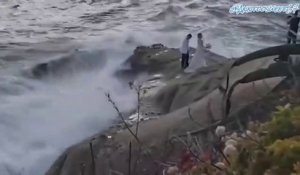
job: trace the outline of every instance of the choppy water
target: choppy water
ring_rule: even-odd
[[[204,42],[211,43],[213,51],[228,57],[235,57],[265,47],[281,44],[285,42],[285,15],[273,14],[248,14],[237,16],[229,15],[228,11],[231,5],[241,1],[215,0],[122,0],[98,0],[93,3],[74,0],[2,0],[0,4],[0,140],[0,175],[14,175],[20,173],[24,175],[41,175],[65,148],[103,129],[107,128],[114,118],[115,114],[103,95],[102,89],[109,90],[124,110],[130,109],[135,105],[134,94],[123,84],[113,77],[113,73],[124,59],[128,57],[136,46],[142,44],[162,43],[172,47],[178,47],[184,35],[190,31],[195,37],[200,30],[204,35]],[[54,64],[56,72],[40,79],[33,79],[28,77],[28,70],[40,63],[47,62],[56,59],[60,64]],[[260,3],[269,1],[262,1],[256,0]],[[16,4],[20,7],[13,8]],[[194,38],[192,45],[196,43]]]

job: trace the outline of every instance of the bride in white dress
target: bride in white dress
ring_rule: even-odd
[[[197,45],[198,45],[195,53],[194,56],[193,56],[188,68],[184,71],[187,72],[194,72],[197,68],[202,67],[208,66],[207,65],[206,61],[204,57],[205,57],[205,52],[206,48],[209,48],[209,45],[205,47],[204,46],[202,38],[202,34],[200,33],[199,32],[197,36],[198,38]]]

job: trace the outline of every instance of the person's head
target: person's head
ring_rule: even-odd
[[[294,14],[295,16],[299,16],[298,15],[299,10],[296,10]]]
[[[197,35],[199,39],[202,39],[202,33],[198,33],[198,35]]]
[[[192,37],[191,33],[190,35],[189,33],[187,36],[187,39],[191,39]]]

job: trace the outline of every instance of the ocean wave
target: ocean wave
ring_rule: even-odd
[[[185,6],[187,8],[191,9],[195,9],[199,8],[203,6],[203,3],[198,3],[195,2],[191,3]]]
[[[25,74],[29,75],[30,77],[37,78],[42,78],[48,76],[57,77],[66,75],[75,74],[79,72],[96,69],[100,69],[104,67],[106,63],[105,52],[101,51],[96,52],[96,51],[91,52],[85,51],[75,51],[75,53],[52,60],[45,62],[40,63],[35,65],[31,68],[29,70],[25,70]]]
[[[2,82],[0,85],[0,97],[2,98],[6,96],[16,96],[24,93],[30,91],[34,90],[34,87],[25,79],[21,77],[9,75],[5,75],[5,76],[0,77],[0,81]]]
[[[114,9],[110,9],[110,10],[98,13],[89,13],[85,14],[82,16],[79,17],[86,22],[95,23],[100,23],[104,22],[108,20],[112,20],[112,18],[117,18],[122,17],[121,15],[128,10],[124,9],[125,8],[116,8]]]
[[[148,18],[148,20],[152,21],[156,21],[165,20],[167,17],[172,16],[178,16],[180,11],[182,10],[182,8],[178,6],[173,6],[171,5],[169,6],[165,9],[161,11],[161,12],[156,15],[152,17]]]

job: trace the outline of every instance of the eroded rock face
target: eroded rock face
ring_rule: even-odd
[[[135,49],[133,55],[128,58],[126,62],[126,63],[130,65],[132,70],[136,72],[157,72],[162,71],[167,68],[170,68],[172,65],[172,63],[178,63],[178,67],[179,69],[179,65],[178,61],[180,60],[180,54],[178,49],[174,49],[168,48],[161,44],[155,44],[149,47],[145,46],[140,46]]]
[[[105,133],[110,135],[112,139],[103,139],[102,134],[96,135],[93,142],[96,158],[95,162],[96,166],[97,175],[106,175],[113,171],[117,171],[123,174],[128,174],[128,164],[129,142],[132,142],[132,162],[139,158],[141,158],[137,165],[137,174],[142,175],[161,173],[162,168],[157,161],[176,161],[176,158],[182,149],[182,145],[177,142],[176,144],[170,141],[170,138],[175,135],[185,134],[188,131],[192,131],[199,128],[200,126],[191,121],[187,112],[189,108],[192,116],[201,126],[206,127],[211,121],[212,115],[215,120],[220,120],[223,112],[222,110],[223,94],[218,88],[226,82],[226,74],[230,70],[230,79],[228,82],[230,86],[240,79],[252,72],[261,69],[262,73],[270,71],[268,68],[273,59],[273,53],[266,55],[254,55],[253,57],[263,58],[253,62],[249,62],[232,68],[234,60],[230,60],[225,63],[207,67],[200,69],[193,73],[189,74],[167,81],[168,85],[164,88],[155,96],[157,103],[164,107],[167,114],[156,120],[151,120],[140,124],[138,137],[143,144],[143,151],[139,153],[138,144],[127,130],[121,130],[114,132],[108,131]],[[82,174],[87,175],[93,175],[91,169],[92,166],[89,145],[91,138],[70,148],[55,162],[46,175],[79,175],[82,171],[81,163],[85,163],[85,168]],[[232,104],[231,108],[234,112],[256,101],[270,92],[282,81],[283,77],[278,77],[274,78],[268,77],[268,79],[244,83],[236,87],[232,95]],[[141,57],[129,58],[130,62],[134,62],[135,66],[154,64],[147,55],[150,51],[154,54],[164,50],[166,47],[155,46],[155,48],[147,47],[141,47],[136,49],[135,56],[139,55]],[[135,125],[130,128],[135,131]],[[164,61],[169,59],[161,57]],[[134,168],[134,163],[132,163],[132,171]],[[258,79],[262,74],[257,74]],[[165,66],[170,66],[166,63]],[[247,115],[243,112],[242,115]]]
[[[132,81],[140,74],[155,74],[157,73],[167,75],[171,77],[179,73],[181,69],[180,64],[181,55],[178,49],[171,48],[167,48],[167,47],[161,44],[154,44],[151,46],[139,46],[135,49],[133,53],[124,63],[122,69],[115,72],[115,75],[122,80],[128,80]]]
[[[173,81],[169,82],[167,86],[162,89],[155,97],[158,104],[163,108],[164,112],[171,112],[199,100],[217,88],[224,88],[233,86],[238,81],[245,79],[239,83],[245,83],[275,77],[281,77],[292,76],[288,66],[283,62],[274,62],[281,55],[287,58],[290,52],[294,54],[290,56],[294,67],[293,66],[294,73],[300,74],[298,70],[299,61],[300,49],[300,45],[284,45],[282,46],[277,46],[264,49],[245,55],[239,59],[229,60],[223,63],[217,64],[199,69],[193,73],[178,79],[174,79]],[[210,60],[219,57],[211,53],[211,54]],[[227,83],[227,72],[229,72],[228,76],[229,78]]]
[[[128,173],[129,142],[132,142],[132,170],[133,170],[135,160],[139,158],[140,160],[137,167],[137,174],[143,175],[154,174],[156,173],[161,174],[163,167],[158,162],[171,161],[176,161],[184,147],[179,141],[172,141],[170,138],[175,135],[185,134],[188,131],[199,129],[199,126],[194,123],[189,119],[187,111],[190,106],[191,110],[191,114],[197,122],[203,124],[203,127],[207,126],[210,120],[208,114],[207,104],[211,99],[211,109],[216,119],[220,119],[219,117],[221,112],[220,105],[222,99],[219,92],[216,90],[198,101],[163,116],[159,119],[146,122],[140,124],[139,134],[139,138],[143,144],[141,155],[139,156],[138,144],[126,129],[113,133],[108,134],[112,136],[112,140],[103,140],[100,134],[95,137],[95,141],[93,141],[96,158],[96,167],[97,175],[107,175],[111,170],[120,172],[123,174],[127,175]],[[64,154],[66,157],[62,157],[52,167],[46,175],[71,175],[76,174],[80,175],[81,169],[81,164],[84,163],[86,168],[83,173],[86,175],[93,175],[91,168],[92,166],[89,145],[91,138],[67,150]],[[236,104],[244,103],[249,104],[258,98],[252,88],[251,84],[238,87],[234,96]],[[238,97],[246,91],[248,95],[241,98]],[[264,89],[258,93],[267,93],[271,91]],[[270,86],[276,85],[278,81],[274,81],[274,84],[268,82]],[[264,85],[261,83],[256,85],[259,88]],[[130,129],[134,130],[135,126]]]
[[[162,110],[166,113],[171,112],[190,104],[199,100],[213,91],[218,88],[223,81],[226,75],[226,73],[229,69],[233,61],[229,61],[223,64],[206,67],[199,70],[191,74],[172,80],[163,88],[156,94],[155,99],[158,105],[162,107]]]
[[[143,72],[152,74],[153,73],[160,73],[168,76],[173,77],[179,73],[181,73],[181,54],[179,49],[173,48],[169,48],[161,44],[154,44],[151,46],[139,46],[134,50],[133,55],[126,60],[124,64],[129,67],[129,69],[119,70],[116,74],[124,77],[124,74],[128,74],[135,75]],[[208,58],[207,59],[208,65],[213,65],[217,63],[221,63],[228,59],[215,53],[211,52],[208,49],[205,54]],[[193,55],[195,52],[195,48],[190,48],[190,58],[192,59]]]

